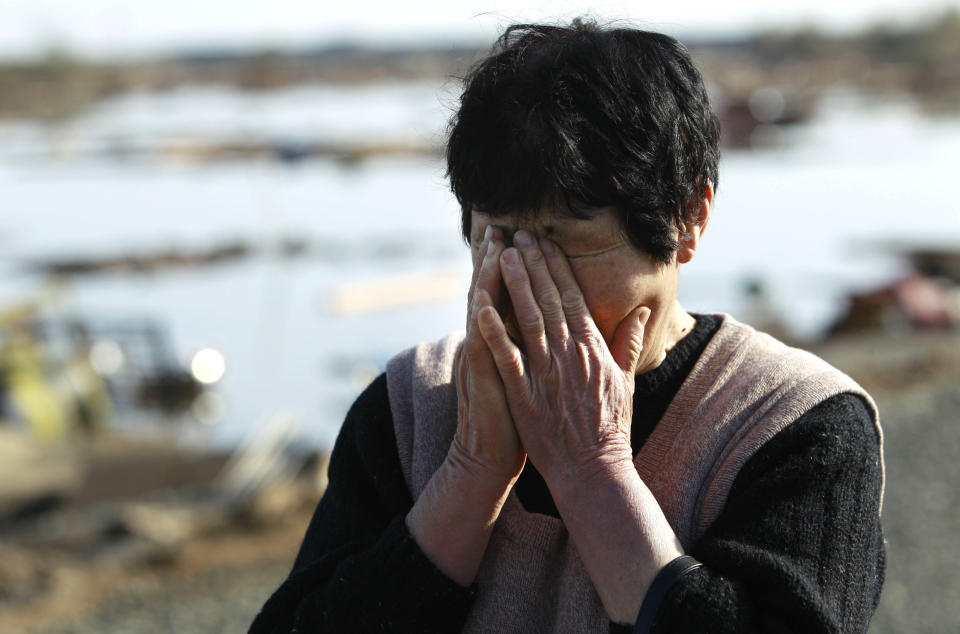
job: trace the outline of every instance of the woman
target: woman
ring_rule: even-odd
[[[698,72],[684,49],[669,36],[575,22],[568,27],[518,26],[507,29],[492,53],[469,74],[448,145],[448,171],[474,258],[466,332],[407,350],[360,396],[348,415],[331,459],[329,488],[320,502],[290,576],[264,607],[251,631],[634,631],[638,632],[865,631],[879,596],[885,558],[878,510],[882,493],[881,436],[872,399],[850,379],[808,353],[792,349],[725,316],[688,314],[676,300],[679,266],[694,257],[710,218],[717,175],[719,127]]]

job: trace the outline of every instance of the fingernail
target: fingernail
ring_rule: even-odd
[[[524,230],[520,230],[515,232],[513,238],[516,245],[522,248],[530,248],[533,244],[533,239],[532,235],[528,232]]]
[[[482,334],[488,334],[492,333],[496,322],[495,315],[495,310],[490,307],[486,306],[478,310],[477,318],[478,324],[481,330]]]
[[[645,327],[651,315],[651,310],[648,308],[642,308],[638,316],[639,321],[641,326]]]
[[[540,247],[544,254],[549,255],[553,255],[556,250],[554,244],[548,239],[544,238],[540,240]]]
[[[492,236],[493,232],[493,226],[488,224],[485,229],[484,234],[484,240],[490,240]]]
[[[509,249],[504,250],[502,256],[505,263],[509,265],[514,266],[519,265],[520,261],[518,253],[516,249],[512,248],[507,248]]]

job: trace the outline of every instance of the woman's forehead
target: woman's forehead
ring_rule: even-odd
[[[598,207],[583,210],[585,217],[576,217],[566,210],[561,211],[541,210],[535,213],[513,214],[490,214],[473,209],[472,214],[472,234],[482,233],[488,224],[499,228],[507,234],[523,229],[542,237],[555,238],[566,237],[570,238],[583,237],[610,237],[623,235],[619,219],[613,207]]]

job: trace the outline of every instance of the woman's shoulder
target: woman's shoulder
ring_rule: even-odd
[[[881,440],[877,433],[871,406],[858,394],[848,392],[835,395],[819,403],[801,415],[795,422],[770,439],[744,467],[740,474],[746,482],[774,467],[781,468],[790,462],[799,470],[810,470],[820,477],[832,469],[857,469],[867,473],[874,473],[877,478],[882,478]]]
[[[858,395],[876,419],[876,407],[872,398],[855,380],[809,351],[788,345],[765,333],[758,331],[728,315],[720,315],[721,325],[699,359],[691,375],[705,385],[715,385],[719,383],[738,392],[743,390],[745,394],[767,392],[777,400],[796,399],[801,413],[838,394],[849,393]]]
[[[385,373],[381,373],[359,395],[348,410],[334,446],[330,468],[333,472],[347,464],[350,470],[364,464],[369,469],[385,464],[384,459],[389,456],[395,456],[396,452],[392,417]]]
[[[437,339],[418,343],[405,349],[394,356],[388,361],[386,370],[387,380],[392,393],[397,393],[408,388],[398,384],[401,382],[414,384],[427,381],[440,382],[448,380],[453,368],[457,352],[465,336],[464,331],[458,331]]]
[[[453,379],[456,360],[464,335],[461,331],[433,341],[422,343],[407,349],[391,359],[387,364],[386,377],[389,405],[399,458],[405,479],[414,495],[418,495],[445,457],[456,431],[458,406],[456,389]]]

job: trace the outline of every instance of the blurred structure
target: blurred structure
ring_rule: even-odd
[[[861,333],[871,331],[902,333],[907,331],[951,330],[960,327],[960,251],[913,250],[903,254],[910,264],[912,271],[881,288],[864,293],[852,294],[847,310],[828,331],[830,336]]]
[[[838,35],[810,28],[765,32],[734,40],[699,40],[688,43],[714,90],[716,107],[724,123],[724,142],[735,148],[775,146],[784,142],[783,128],[808,120],[819,95],[829,87],[846,86],[879,96],[910,94],[929,112],[956,113],[960,108],[960,11],[951,9],[917,24],[905,25],[882,21],[857,33]],[[445,81],[461,75],[486,48],[458,45],[386,47],[334,44],[284,52],[229,50],[202,50],[164,58],[132,62],[94,62],[70,57],[61,51],[34,62],[0,63],[0,120],[26,118],[55,123],[67,121],[102,101],[132,95],[171,93],[186,87],[204,86],[249,95],[288,90],[296,86],[331,85],[354,88],[385,82]],[[277,135],[247,134],[190,136],[184,134],[149,141],[121,136],[84,144],[85,150],[122,160],[144,156],[195,162],[265,159],[294,164],[309,158],[331,158],[350,166],[377,156],[429,156],[439,154],[441,142],[405,137],[353,140],[304,134],[300,139]]]
[[[779,315],[775,300],[771,296],[766,282],[761,277],[752,277],[743,281],[743,292],[745,296],[745,301],[742,313],[745,320],[755,328],[771,335],[782,341],[790,341],[794,338],[784,324],[781,316]]]
[[[7,424],[25,426],[43,443],[59,443],[78,432],[100,429],[113,422],[117,416],[127,419],[133,414],[142,419],[155,409],[162,418],[172,419],[187,412],[202,391],[202,382],[178,365],[160,327],[151,321],[95,324],[75,317],[61,321],[37,319],[5,325],[0,332],[0,375],[3,389],[2,418]]]
[[[114,434],[119,430],[136,434],[138,426],[174,421],[188,413],[203,391],[201,383],[189,373],[176,366],[159,326],[146,322],[94,326],[77,318],[54,320],[8,313],[0,323],[0,445],[6,453],[0,463],[0,518],[23,515],[48,506],[72,494],[81,485],[86,464],[84,450],[92,434]],[[150,436],[150,427],[140,432],[145,438]]]

